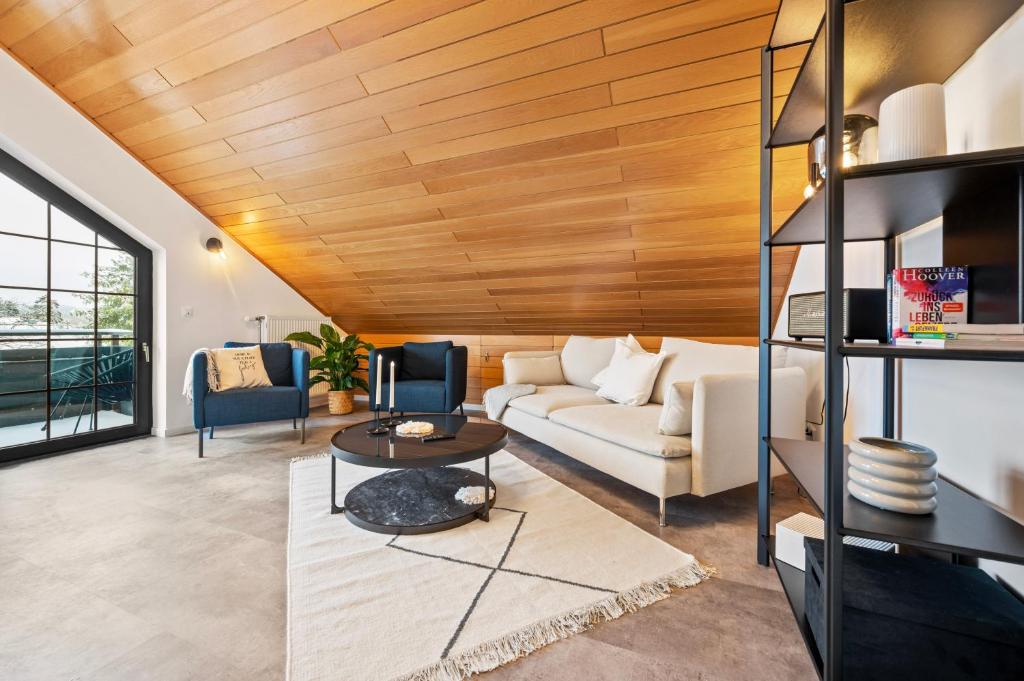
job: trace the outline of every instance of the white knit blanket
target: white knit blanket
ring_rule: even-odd
[[[207,384],[211,389],[215,389],[218,384],[218,378],[216,365],[208,348],[200,348],[193,353],[189,358],[185,372],[183,388],[183,394],[189,403],[193,402],[193,360],[195,356],[200,353],[206,354],[207,358]]]
[[[511,400],[519,397],[536,393],[536,386],[532,384],[502,384],[494,387],[486,391],[483,396],[483,404],[488,418],[495,421],[499,419]]]

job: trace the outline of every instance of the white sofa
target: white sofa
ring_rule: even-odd
[[[659,498],[660,524],[665,526],[665,499],[684,493],[706,496],[753,482],[757,479],[758,413],[757,348],[714,345],[679,339],[665,339],[662,349],[672,353],[660,373],[649,404],[637,407],[625,406],[600,398],[589,379],[610,361],[615,340],[571,337],[562,351],[509,352],[504,358],[559,356],[563,375],[562,384],[538,386],[536,393],[511,400],[500,419],[506,426]],[[772,434],[782,437],[803,439],[805,424],[805,372],[799,367],[773,369]],[[661,435],[658,430],[663,398],[676,377],[689,373],[694,381],[691,435]]]

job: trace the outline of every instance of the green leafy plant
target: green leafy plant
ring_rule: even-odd
[[[289,334],[284,340],[307,344],[319,348],[324,354],[310,358],[310,369],[314,374],[310,380],[310,385],[327,382],[331,391],[353,390],[357,387],[369,392],[369,386],[367,381],[355,375],[361,361],[368,361],[368,356],[360,351],[374,351],[374,346],[359,339],[355,333],[342,337],[332,325],[322,323],[319,336],[309,332],[297,332]]]

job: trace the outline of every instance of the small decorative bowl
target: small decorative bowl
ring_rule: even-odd
[[[412,437],[417,437],[431,434],[434,429],[434,424],[427,422],[409,421],[397,425],[395,429],[396,433],[401,436]]]

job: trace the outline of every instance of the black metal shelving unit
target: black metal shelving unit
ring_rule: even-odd
[[[879,102],[892,93],[920,82],[943,82],[1023,4],[1022,0],[782,0],[771,38],[762,55],[761,125],[760,294],[759,470],[757,559],[763,565],[774,564],[815,668],[826,681],[838,681],[843,678],[842,603],[843,537],[848,535],[888,541],[906,547],[1024,564],[1024,526],[945,479],[939,478],[939,509],[929,516],[910,516],[887,512],[859,502],[846,494],[847,449],[843,441],[845,357],[879,358],[883,363],[883,437],[895,436],[895,368],[897,359],[1023,362],[1024,350],[907,347],[872,343],[847,343],[841,338],[844,242],[878,240],[885,242],[885,270],[895,267],[896,240],[901,234],[942,215],[955,201],[992,186],[1010,183],[1017,191],[1017,311],[1024,322],[1024,147],[841,168],[843,120],[846,111],[877,116]],[[771,459],[774,454],[823,518],[825,527],[825,656],[820,657],[804,613],[804,573],[774,559],[770,501]],[[826,336],[823,342],[772,339],[771,279],[773,247],[824,243]],[[771,434],[771,353],[773,345],[824,353],[825,372],[824,442],[773,438]],[[772,232],[772,149],[807,142],[824,123],[829,150],[826,184]],[[777,120],[773,120],[773,53],[810,42],[808,53]]]

